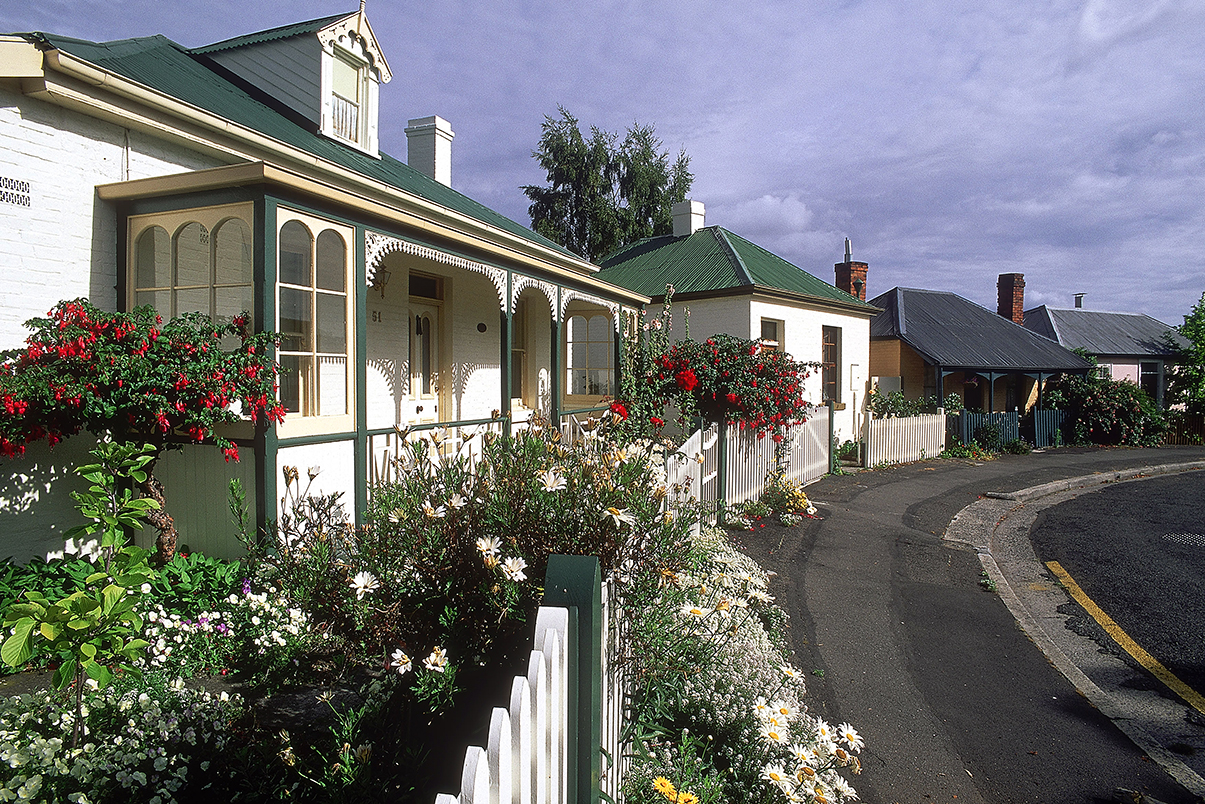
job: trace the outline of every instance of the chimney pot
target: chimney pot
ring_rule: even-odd
[[[451,145],[454,135],[449,122],[438,116],[431,116],[423,118],[410,119],[405,130],[408,148],[407,161],[409,165],[444,185],[451,186]]]
[[[998,275],[998,314],[1020,325],[1024,325],[1024,289],[1025,285],[1023,273],[1010,273]]]
[[[705,207],[702,202],[688,199],[671,205],[671,212],[673,219],[673,236],[678,237],[689,235],[705,226]]]

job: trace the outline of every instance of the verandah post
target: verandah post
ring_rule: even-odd
[[[569,608],[570,630],[566,651],[569,666],[567,711],[569,716],[567,734],[570,744],[566,747],[568,782],[568,804],[596,804],[600,798],[600,764],[602,721],[602,649],[603,617],[600,564],[594,556],[550,555],[547,567],[543,605]]]

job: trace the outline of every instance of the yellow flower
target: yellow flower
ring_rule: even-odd
[[[653,782],[653,786],[655,791],[660,793],[671,801],[675,801],[677,797],[676,791],[672,783],[664,777],[656,777]]]
[[[692,792],[682,792],[678,794],[677,800],[677,804],[699,804],[699,799],[697,795]]]

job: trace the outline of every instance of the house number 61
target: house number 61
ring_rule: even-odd
[[[371,322],[379,322],[383,321],[383,317],[382,312],[374,309],[371,313]]]

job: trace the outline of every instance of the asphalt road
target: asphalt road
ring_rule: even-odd
[[[1041,561],[1057,560],[1087,594],[1143,648],[1197,692],[1205,693],[1205,473],[1196,472],[1101,488],[1050,508],[1040,515],[1030,536]],[[1085,623],[1083,628],[1111,652],[1119,652],[1113,641]]]
[[[940,538],[954,515],[989,491],[1006,492],[1092,472],[1205,458],[1205,449],[1061,450],[1027,456],[1008,456],[984,465],[961,461],[931,461],[849,476],[830,477],[807,488],[824,517],[794,529],[768,528],[744,539],[743,548],[777,574],[773,590],[792,618],[791,636],[799,666],[810,673],[811,709],[833,721],[849,720],[867,737],[863,775],[853,782],[866,802],[1111,802],[1114,788],[1137,789],[1170,804],[1194,800],[1081,696],[1022,631],[998,595],[985,588],[978,555]]]

